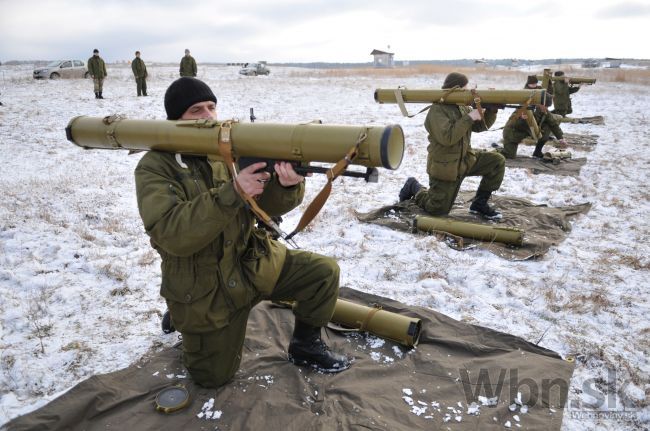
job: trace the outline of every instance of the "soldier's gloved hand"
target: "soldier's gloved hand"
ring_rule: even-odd
[[[304,177],[296,173],[293,166],[290,162],[281,161],[274,164],[274,169],[278,176],[278,180],[283,187],[290,187],[300,183],[300,182],[304,181]]]
[[[478,109],[474,109],[468,113],[469,117],[474,121],[478,121],[481,120],[481,113]]]
[[[258,162],[248,166],[240,171],[235,182],[235,187],[239,190],[253,197],[259,195],[263,192],[265,183],[269,180],[271,174],[265,171],[255,172],[266,167],[266,162]]]

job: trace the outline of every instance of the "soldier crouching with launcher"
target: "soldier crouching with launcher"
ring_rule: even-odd
[[[464,178],[468,176],[483,176],[469,211],[488,219],[501,219],[501,214],[487,204],[493,191],[498,190],[504,177],[505,167],[505,158],[500,154],[493,152],[475,151],[471,148],[470,141],[472,132],[486,132],[496,119],[497,107],[489,107],[483,111],[466,106],[461,106],[437,103],[430,106],[424,125],[428,133],[429,144],[428,148],[427,169],[429,176],[429,189],[424,188],[414,177],[409,177],[399,193],[400,202],[413,198],[418,206],[434,216],[446,215],[450,212]],[[452,72],[446,78],[441,89],[467,88],[468,80],[462,73]]]
[[[242,169],[234,182],[224,162],[208,160],[206,156],[192,156],[151,151],[142,157],[135,171],[137,199],[140,214],[152,245],[161,256],[162,281],[161,294],[166,300],[174,326],[183,336],[183,363],[195,382],[206,387],[218,387],[230,381],[239,368],[249,312],[261,300],[294,300],[295,328],[288,349],[288,359],[295,364],[330,373],[342,372],[351,365],[350,358],[330,351],[321,338],[321,329],[332,317],[339,290],[339,267],[332,258],[300,250],[289,250],[282,244],[271,239],[265,231],[255,227],[255,218],[239,194],[244,193],[256,197],[258,205],[272,216],[279,216],[298,206],[304,196],[304,178],[296,173],[290,163],[280,162],[275,165],[273,174],[261,171],[265,163],[259,162]],[[195,78],[183,77],[171,83],[165,95],[165,107],[168,120],[216,119],[217,99],[207,84]]]

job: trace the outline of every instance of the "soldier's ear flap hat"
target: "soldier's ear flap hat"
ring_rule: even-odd
[[[453,88],[457,86],[461,88],[468,84],[468,78],[464,74],[456,72],[451,72],[453,73],[448,74],[443,84],[442,89],[448,89]]]
[[[216,105],[217,99],[210,87],[201,80],[191,77],[181,77],[171,84],[165,93],[164,104],[168,120],[178,120],[190,106],[200,102],[213,101]]]
[[[98,49],[94,49],[93,52],[94,53],[99,53],[99,50]]]
[[[526,86],[527,85],[538,84],[539,81],[536,75],[529,75],[527,78]]]
[[[556,71],[554,74],[554,76],[564,76],[564,72],[562,71]]]

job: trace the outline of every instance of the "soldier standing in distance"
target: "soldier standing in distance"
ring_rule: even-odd
[[[179,72],[181,77],[197,77],[197,65],[195,60],[190,54],[190,49],[185,49],[185,54],[182,58],[180,62],[180,68]]]
[[[103,99],[102,92],[103,94],[103,81],[107,75],[105,63],[103,59],[99,55],[99,50],[94,48],[93,52],[93,56],[89,58],[87,64],[89,73],[93,81],[95,96],[96,99]]]
[[[140,51],[136,51],[134,56],[136,56],[131,65],[134,76],[136,81],[137,89],[137,96],[147,96],[147,92],[146,79],[148,76],[146,66],[144,62],[140,57],[141,54]]]
[[[484,110],[484,122],[480,110],[465,106],[434,103],[430,107],[424,125],[428,133],[429,144],[428,148],[427,169],[429,176],[429,189],[424,188],[414,177],[409,177],[399,193],[400,202],[414,197],[416,204],[430,214],[437,216],[448,214],[452,207],[463,180],[467,176],[483,176],[469,211],[488,219],[501,219],[501,214],[488,205],[488,201],[494,191],[498,190],[503,179],[505,168],[505,159],[500,153],[472,150],[470,142],[472,132],[485,132],[496,120],[497,107],[489,107]],[[451,72],[445,80],[441,89],[466,88],[468,81],[467,77],[461,73]]]

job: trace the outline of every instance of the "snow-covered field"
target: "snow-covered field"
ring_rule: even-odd
[[[415,305],[428,307],[464,321],[521,336],[540,345],[577,359],[563,430],[650,428],[650,307],[648,303],[650,259],[650,147],[649,85],[601,80],[573,95],[574,116],[605,115],[606,125],[563,125],[565,132],[600,135],[593,152],[574,151],[574,156],[589,158],[579,178],[536,175],[517,169],[508,169],[500,193],[555,206],[592,202],[591,212],[574,220],[569,237],[539,261],[509,262],[483,250],[455,251],[433,237],[413,235],[357,222],[353,210],[365,211],[394,202],[406,177],[415,176],[426,183],[426,137],[423,114],[410,120],[402,117],[396,105],[379,105],[372,100],[375,87],[439,88],[445,75],[364,74],[275,67],[269,77],[241,77],[232,66],[199,67],[199,77],[208,82],[218,97],[218,117],[247,119],[252,106],[259,122],[297,123],[317,119],[327,123],[403,125],[408,146],[402,166],[396,171],[382,170],[377,185],[349,178],[338,179],[329,202],[309,228],[295,238],[303,248],[335,257],[341,266],[341,284]],[[103,100],[95,100],[90,80],[34,81],[29,67],[0,67],[0,197],[0,424],[41,406],[88,376],[124,368],[143,355],[174,343],[177,336],[160,333],[160,317],[166,306],[159,296],[159,258],[150,248],[136,208],[133,173],[140,156],[108,151],[85,151],[66,141],[64,129],[70,119],[79,115],[102,116],[114,113],[142,119],[164,119],[163,96],[166,88],[177,75],[177,67],[149,65],[149,97],[138,99],[129,66],[109,66]],[[496,73],[481,69],[469,78],[480,87],[521,89],[526,74]],[[302,211],[324,184],[323,175],[309,178],[305,203],[286,217],[283,226],[288,232],[295,226]],[[473,135],[473,147],[487,148],[502,137],[499,130]],[[479,179],[467,178],[462,190],[475,190]],[[500,113],[495,128],[504,125],[510,111]],[[520,151],[528,155],[533,149],[525,146]]]

